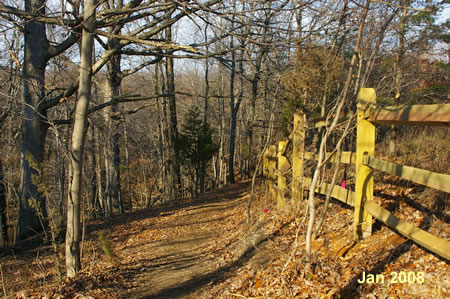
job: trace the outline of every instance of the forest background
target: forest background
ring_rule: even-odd
[[[345,98],[343,111],[355,111],[357,91],[362,87],[375,87],[381,105],[448,103],[449,91],[448,1],[303,1],[297,0],[275,1],[156,1],[132,0],[86,1],[5,0],[0,3],[1,28],[0,163],[0,208],[1,244],[12,244],[44,230],[44,238],[55,243],[66,234],[66,275],[73,276],[80,268],[80,244],[84,222],[92,218],[106,217],[188,197],[195,197],[204,192],[252,176],[262,150],[269,141],[290,134],[293,113],[300,110],[312,117],[324,117],[334,111],[340,99]],[[396,143],[405,132],[401,130],[381,130],[377,137],[395,155]]]

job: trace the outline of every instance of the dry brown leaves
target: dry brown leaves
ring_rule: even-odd
[[[375,224],[373,237],[354,244],[352,228],[353,212],[337,204],[332,204],[322,232],[313,243],[314,255],[311,269],[307,268],[304,250],[304,223],[303,218],[288,211],[277,210],[273,203],[261,194],[254,202],[252,213],[254,218],[251,225],[246,224],[246,210],[248,185],[237,185],[210,194],[201,203],[185,202],[183,206],[162,209],[158,211],[142,211],[118,217],[111,221],[93,226],[84,245],[83,269],[75,279],[65,281],[62,286],[57,285],[54,270],[54,259],[50,249],[41,250],[37,259],[36,251],[1,260],[8,295],[26,298],[75,298],[106,298],[151,296],[201,298],[448,298],[450,283],[449,263],[425,251],[382,225]],[[404,186],[392,182],[377,188],[377,202],[392,211],[397,216],[423,227],[436,235],[448,238],[449,231],[445,206],[438,214],[434,205],[442,203],[423,196],[420,201],[415,197],[420,190],[415,186]],[[99,230],[103,231],[113,247],[114,252],[120,257],[120,263],[116,263],[103,253],[96,237]],[[376,283],[358,283],[364,275],[384,275],[384,281]],[[393,281],[393,274],[399,275],[409,275],[410,281]],[[420,282],[411,282],[412,278],[422,278]],[[295,234],[300,226],[298,240]],[[413,198],[419,209],[411,203]]]

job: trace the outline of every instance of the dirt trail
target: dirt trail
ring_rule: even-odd
[[[40,246],[29,246],[30,242],[0,252],[1,285],[8,298],[79,298],[147,298],[191,298],[208,297],[207,293],[203,293],[202,288],[227,279],[234,270],[259,254],[255,254],[255,244],[265,237],[264,225],[246,225],[246,209],[249,196],[250,182],[246,181],[222,188],[206,194],[195,200],[185,200],[174,203],[170,206],[162,206],[113,217],[107,220],[98,220],[88,225],[83,248],[82,269],[74,279],[66,280],[61,285],[57,280],[54,251],[50,245]],[[58,250],[59,264],[64,266],[64,246],[60,244]],[[109,247],[109,254],[105,254],[105,247]]]
[[[122,259],[113,271],[123,279],[122,288],[111,287],[117,291],[116,296],[124,298],[160,298],[189,297],[189,293],[204,285],[224,279],[226,273],[234,267],[243,262],[243,254],[247,246],[240,241],[244,235],[245,219],[244,208],[247,204],[249,183],[240,183],[206,195],[197,202],[188,203],[184,208],[174,211],[161,212],[158,216],[134,221],[111,228],[106,232],[114,246],[116,252]]]
[[[238,297],[291,298],[331,297],[335,295],[342,298],[382,297],[386,295],[396,297],[415,298],[417,293],[424,298],[449,298],[449,263],[425,251],[386,227],[375,223],[374,234],[369,238],[354,244],[352,228],[353,212],[338,202],[332,203],[323,231],[313,243],[314,261],[312,271],[305,267],[304,236],[305,224],[304,217],[293,217],[289,211],[275,209],[276,202],[258,195],[253,205],[252,216],[259,221],[251,225],[246,225],[246,211],[250,185],[248,181],[223,188],[207,194],[198,199],[178,202],[171,206],[148,209],[114,217],[106,221],[100,220],[89,225],[83,248],[83,269],[74,279],[58,284],[55,270],[55,258],[51,246],[37,247],[33,249],[23,247],[21,251],[9,249],[0,253],[0,280],[3,291],[7,298],[228,298]],[[418,224],[431,225],[429,232],[448,239],[448,210],[429,221],[431,214],[411,212],[405,203],[402,213]],[[397,283],[361,284],[357,282],[365,272],[385,275],[387,279],[394,273],[404,272],[424,278],[422,283]],[[114,254],[105,255],[98,237],[100,231],[109,242]],[[59,249],[59,264],[64,265],[64,248],[62,244]],[[391,202],[397,202],[397,198],[393,196]],[[391,193],[392,189],[386,188],[385,192]]]
[[[206,195],[198,201],[181,203],[174,209],[167,209],[150,217],[144,213],[135,220],[128,215],[126,223],[114,225],[104,231],[114,245],[114,249],[122,259],[119,265],[111,266],[112,276],[95,285],[91,292],[83,293],[97,297],[134,298],[230,298],[237,297],[292,298],[329,297],[335,294],[343,298],[358,297],[363,294],[402,294],[408,298],[419,292],[425,297],[448,297],[448,263],[424,251],[386,227],[377,225],[373,236],[357,243],[353,242],[351,226],[353,215],[352,210],[343,208],[340,203],[332,204],[323,232],[313,244],[316,262],[312,273],[305,267],[304,252],[304,221],[299,218],[294,219],[273,207],[276,202],[259,198],[255,201],[253,214],[262,221],[250,226],[246,224],[246,209],[249,192],[249,182],[229,186]],[[401,284],[388,281],[384,284],[359,284],[358,279],[365,273],[382,273],[389,279],[392,273],[402,272],[425,277],[422,283]],[[302,229],[296,241],[296,229]],[[102,273],[108,273],[104,267],[98,270]],[[434,226],[432,232],[439,235]],[[443,224],[438,227],[449,227]]]

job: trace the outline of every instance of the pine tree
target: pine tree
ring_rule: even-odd
[[[197,196],[200,186],[201,178],[206,176],[206,167],[201,166],[207,164],[218,150],[218,144],[213,141],[213,130],[208,123],[204,123],[199,108],[194,106],[187,111],[175,145],[179,153],[179,163],[184,166],[192,183],[191,192],[193,196]]]

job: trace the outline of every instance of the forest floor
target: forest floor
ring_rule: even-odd
[[[13,298],[363,298],[450,298],[450,267],[448,262],[416,245],[375,221],[373,235],[367,239],[354,244],[352,230],[353,214],[351,209],[337,202],[332,202],[323,230],[313,244],[314,255],[312,267],[308,269],[305,258],[305,235],[306,223],[302,205],[280,209],[259,190],[252,206],[251,224],[246,223],[250,183],[245,181],[206,194],[196,200],[187,200],[168,206],[139,211],[115,217],[107,221],[97,221],[88,225],[83,248],[83,269],[75,278],[58,283],[54,251],[50,245],[25,250],[3,249],[0,253],[0,294]],[[448,225],[450,216],[447,208],[448,196],[419,187],[401,187],[388,176],[385,185],[376,189],[377,202],[401,217],[442,238],[449,239],[450,229]],[[64,265],[63,245],[59,245],[58,256],[60,264]],[[370,283],[370,275],[378,275],[378,282]],[[317,200],[318,212],[322,207],[322,200]],[[365,273],[367,281],[359,284]]]

